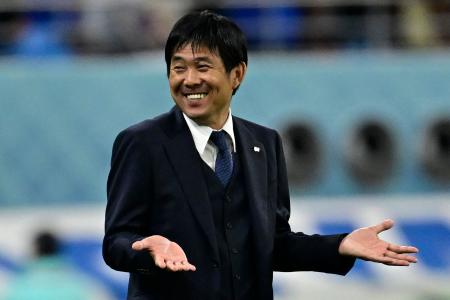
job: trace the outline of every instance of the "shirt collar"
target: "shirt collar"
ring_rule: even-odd
[[[184,117],[186,121],[193,138],[197,151],[201,154],[203,153],[208,142],[211,134],[214,130],[207,126],[199,125],[183,113],[183,117]],[[233,148],[233,152],[236,152],[236,148],[235,137],[234,133],[232,115],[230,110],[227,120],[221,130],[224,130],[230,136],[232,143]]]

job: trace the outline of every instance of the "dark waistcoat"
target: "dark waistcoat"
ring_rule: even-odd
[[[240,162],[238,155],[234,154],[233,157],[234,163],[233,174],[227,187],[223,186],[211,168],[203,163],[203,173],[208,187],[208,191],[211,204],[220,258],[220,264],[216,267],[220,268],[221,282],[221,300],[236,300],[253,299],[256,292],[256,284],[252,251],[252,233],[248,200],[245,193],[245,185]]]

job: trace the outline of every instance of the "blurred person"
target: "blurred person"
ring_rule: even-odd
[[[43,58],[55,57],[64,58],[73,56],[73,52],[67,37],[70,27],[73,23],[74,16],[63,11],[30,11],[22,14],[21,21],[15,32],[14,38],[9,45],[8,54],[20,57]]]
[[[107,2],[91,1],[86,2],[84,8],[81,19],[79,29],[79,42],[82,45],[80,51],[88,54],[93,53],[124,54],[162,48],[171,25],[179,16],[178,10],[185,10],[186,3],[176,2],[176,9],[174,9],[174,4],[169,1],[158,1],[135,0],[131,1],[111,1]]]
[[[418,251],[415,247],[395,245],[380,239],[378,234],[393,227],[393,221],[387,220],[373,226],[358,229],[348,234],[324,235],[311,235],[290,231],[290,201],[284,156],[281,139],[276,131],[232,115],[230,109],[231,100],[244,79],[248,62],[245,38],[241,30],[229,19],[209,11],[186,14],[174,26],[166,42],[165,55],[170,92],[176,105],[169,112],[129,127],[118,135],[113,145],[111,165],[107,186],[108,203],[106,209],[105,232],[103,243],[103,255],[106,263],[114,269],[130,273],[128,299],[273,299],[272,280],[274,271],[315,271],[345,275],[352,267],[356,258],[396,266],[406,266],[417,261],[411,254]]]
[[[402,11],[400,27],[404,37],[406,46],[419,47],[430,47],[437,46],[439,43],[438,35],[436,30],[430,5],[427,1],[413,0],[405,3],[402,7]]]
[[[67,264],[61,254],[61,247],[60,242],[54,234],[48,231],[41,231],[35,237],[33,244],[33,248],[35,259],[13,280],[6,293],[5,300],[76,300],[85,299],[106,300],[110,298],[103,290],[97,287],[76,271]]]
[[[23,30],[24,23],[24,17],[22,13],[11,11],[0,11],[0,55],[7,55],[11,54],[12,46],[15,42],[19,33]]]

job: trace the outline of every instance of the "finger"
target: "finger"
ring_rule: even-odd
[[[409,262],[391,257],[385,254],[386,255],[375,257],[372,261],[380,263],[391,266],[408,266],[409,264]]]
[[[411,256],[406,257],[402,257],[395,253],[391,252],[390,253],[386,252],[384,255],[380,255],[368,257],[366,260],[380,263],[391,266],[409,266],[411,262],[412,263],[417,261],[418,260]]]
[[[166,265],[168,270],[173,271],[177,271],[177,267],[175,266],[173,261],[171,260],[165,260]]]
[[[167,266],[163,258],[159,256],[156,256],[154,257],[155,265],[158,267],[162,269],[165,269]]]
[[[375,230],[377,234],[389,229],[393,227],[394,225],[394,221],[390,219],[387,219],[382,222],[378,224],[371,227],[371,228]]]
[[[189,270],[192,271],[196,271],[196,267],[193,265],[189,263],[188,262]]]
[[[392,252],[387,252],[382,255],[375,255],[367,257],[364,259],[369,261],[376,262],[391,266],[409,266],[411,262],[415,262],[414,261],[410,261],[411,256],[408,257],[408,259],[404,259],[400,257],[399,258],[399,254]]]
[[[173,263],[174,267],[174,271],[184,271],[184,268],[181,262],[179,261],[174,261]]]
[[[194,265],[193,267],[193,265],[186,261],[182,261],[181,264],[184,271],[195,271],[196,269]]]
[[[383,264],[391,266],[408,266],[411,264],[407,261],[405,260],[393,259],[389,259],[391,260],[385,263],[383,263]]]
[[[395,252],[391,251],[386,251],[385,256],[391,258],[398,260],[402,260],[406,261],[410,263],[415,263],[417,262],[417,258],[413,256],[404,254],[399,254]]]
[[[137,241],[132,244],[132,249],[138,251],[140,251],[144,249],[144,243],[141,241]]]
[[[418,253],[419,251],[416,247],[410,246],[401,246],[393,244],[389,244],[388,246],[388,250],[393,251],[397,253]]]
[[[185,271],[189,271],[189,267],[187,261],[181,261],[179,264],[180,270]]]
[[[175,272],[184,271],[184,267],[182,266],[181,262],[167,261],[166,260],[167,267],[169,270]]]
[[[364,259],[365,260],[380,263],[384,264],[389,265],[392,263],[393,263],[394,259],[391,258],[386,256],[371,256]]]

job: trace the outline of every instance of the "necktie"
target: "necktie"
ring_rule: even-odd
[[[233,164],[232,155],[227,143],[227,133],[222,130],[220,131],[213,131],[210,137],[211,141],[217,146],[218,150],[215,165],[215,172],[218,177],[224,186],[227,186],[232,173],[233,168]]]

